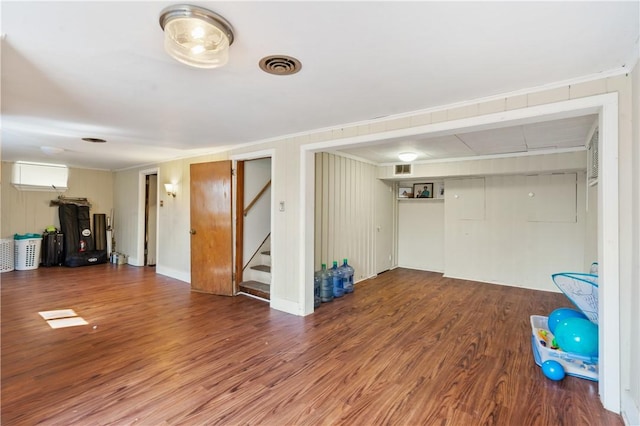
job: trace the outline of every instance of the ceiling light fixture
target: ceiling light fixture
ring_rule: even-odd
[[[65,151],[64,150],[63,148],[48,146],[43,146],[40,148],[42,152],[48,155],[56,155],[61,153]]]
[[[228,54],[229,46],[234,42],[234,36],[231,24],[221,16],[211,11],[197,6],[181,4],[168,7],[161,12],[159,23],[165,34],[164,41],[164,47],[168,54],[177,60],[190,66],[202,68],[215,68],[225,65],[228,61]]]
[[[399,159],[404,162],[409,162],[413,161],[417,158],[417,154],[413,152],[403,152],[398,155]]]

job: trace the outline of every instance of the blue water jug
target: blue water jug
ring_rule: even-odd
[[[314,274],[314,308],[316,308],[320,306],[321,302],[321,272],[323,271],[316,271]]]
[[[320,292],[321,302],[331,302],[333,299],[333,288],[332,277],[331,273],[327,269],[326,264],[322,264],[322,268],[320,272]]]
[[[343,283],[344,293],[352,293],[354,290],[354,272],[355,274],[354,268],[348,265],[346,257],[343,261],[343,265],[338,269],[341,269],[343,274]]]
[[[344,294],[343,278],[343,274],[341,270],[337,267],[337,261],[333,261],[333,266],[330,272],[332,276],[333,290],[333,294],[334,298],[342,297]]]

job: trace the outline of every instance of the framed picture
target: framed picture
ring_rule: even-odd
[[[436,184],[435,193],[435,198],[442,199],[444,199],[445,190],[444,183],[445,182],[439,182]]]
[[[433,198],[434,196],[433,187],[433,183],[417,183],[413,185],[413,193],[415,198]]]
[[[404,187],[400,186],[398,190],[398,198],[413,198],[413,191],[411,187]]]

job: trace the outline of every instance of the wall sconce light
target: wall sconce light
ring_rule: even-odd
[[[176,185],[169,183],[165,183],[164,186],[167,193],[167,195],[171,196],[175,198],[176,196]]]
[[[205,68],[213,68],[225,65],[228,61],[229,47],[234,42],[234,34],[231,24],[223,17],[209,10],[197,6],[181,4],[165,8],[161,13],[159,21],[165,35],[165,49],[169,55],[181,62],[194,67]]]

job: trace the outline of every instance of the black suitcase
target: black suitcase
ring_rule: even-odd
[[[57,266],[62,265],[64,261],[63,252],[64,237],[62,233],[58,232],[46,232],[43,234],[42,247],[42,266]]]

